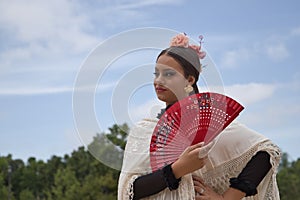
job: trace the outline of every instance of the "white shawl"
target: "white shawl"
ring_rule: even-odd
[[[272,168],[257,188],[258,192],[257,195],[244,198],[245,199],[257,199],[261,200],[266,199],[280,199],[276,181],[276,175],[281,156],[279,148],[268,139],[261,135],[234,121],[220,134],[216,143],[209,153],[209,160],[203,168],[193,173],[203,178],[206,184],[213,188],[217,193],[221,194],[229,188],[229,179],[232,177],[237,177],[250,159],[259,151],[263,150],[270,154],[270,161]],[[119,178],[118,193],[118,200],[128,200],[133,198],[133,183],[136,178],[142,175],[147,174],[152,172],[150,162],[149,147],[152,134],[158,120],[154,119],[145,119],[138,123],[136,127],[132,128],[128,137],[124,155],[122,170]],[[188,174],[182,178],[178,189],[171,191],[167,188],[157,194],[151,196],[143,199],[160,200],[184,200],[195,199],[192,177]]]

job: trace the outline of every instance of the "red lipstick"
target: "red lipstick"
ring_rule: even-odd
[[[167,91],[168,90],[164,88],[159,86],[156,86],[155,89],[157,93],[159,93]]]

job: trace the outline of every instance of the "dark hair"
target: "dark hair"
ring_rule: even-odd
[[[162,55],[167,55],[172,57],[173,58],[182,66],[184,73],[185,78],[187,78],[191,75],[195,78],[195,82],[192,86],[194,90],[194,93],[199,93],[199,91],[197,85],[197,81],[198,81],[201,70],[201,64],[198,56],[195,50],[194,50],[190,48],[180,47],[175,46],[167,48],[161,51],[157,58],[157,59]]]

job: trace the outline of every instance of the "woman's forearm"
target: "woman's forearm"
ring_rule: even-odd
[[[136,179],[133,184],[134,200],[135,200],[149,196],[150,196],[159,192],[163,190],[167,187],[167,185],[164,179],[163,172],[162,170],[156,170],[158,171],[145,175],[144,175]]]

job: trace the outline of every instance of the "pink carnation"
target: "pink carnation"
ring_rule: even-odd
[[[176,36],[172,38],[170,45],[171,46],[178,46],[187,48],[189,44],[189,39],[186,35],[182,34],[180,34],[176,35]]]
[[[196,45],[189,45],[189,39],[186,35],[185,33],[183,34],[179,34],[172,38],[171,42],[170,43],[171,48],[172,46],[179,47],[190,48],[196,51],[196,52],[200,59],[202,59],[206,56],[206,52],[202,51],[201,50],[201,46],[203,38],[203,36],[201,35],[199,36],[200,42],[199,40],[200,46]]]
[[[206,52],[202,51],[201,50],[201,46],[195,45],[190,45],[187,47],[194,49],[196,52],[199,58],[202,59],[206,56]]]
[[[188,47],[193,49],[198,52],[201,50],[201,46],[195,45],[189,45]]]

